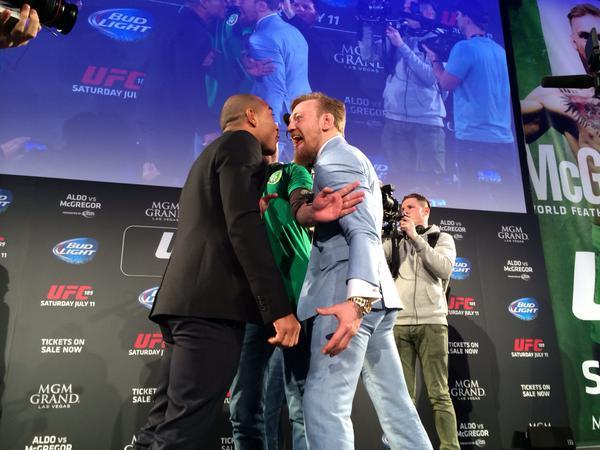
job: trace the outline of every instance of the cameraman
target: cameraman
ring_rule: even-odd
[[[466,39],[455,44],[451,51],[446,66],[432,50],[426,47],[427,58],[432,62],[434,74],[443,90],[454,91],[454,115],[459,173],[462,182],[470,187],[473,182],[479,181],[481,170],[494,170],[500,174],[504,187],[510,187],[516,179],[516,163],[511,120],[511,98],[505,49],[485,34],[490,17],[478,0],[463,0],[457,10],[456,22],[459,29]]]
[[[443,120],[446,114],[441,92],[432,68],[432,63],[428,61],[419,47],[420,42],[433,36],[431,32],[422,32],[420,23],[409,18],[402,29],[404,37],[396,27],[388,26],[385,32],[393,53],[393,69],[387,77],[383,94],[385,123],[382,134],[382,147],[392,174],[398,177],[402,172],[404,179],[409,173],[416,178],[406,181],[415,182],[422,174],[438,176],[445,172],[445,137]],[[426,19],[435,20],[436,14],[432,0],[421,0],[418,6],[420,15]]]
[[[16,47],[26,45],[32,39],[36,37],[41,28],[38,13],[27,4],[23,4],[20,10],[19,20],[14,23],[14,19],[11,20],[10,10],[4,9],[0,14],[0,49],[5,48]]]
[[[454,240],[449,234],[443,232],[435,225],[429,225],[430,203],[423,195],[413,193],[404,197],[401,204],[402,217],[399,225],[404,237],[399,243],[398,247],[400,266],[398,272],[394,274],[396,286],[405,308],[398,313],[394,330],[394,334],[401,360],[405,379],[412,400],[416,403],[416,369],[417,357],[420,362],[427,394],[434,413],[436,430],[440,441],[440,450],[460,450],[457,434],[457,424],[448,386],[448,349],[447,306],[445,293],[456,255]],[[392,253],[391,240],[387,240],[384,246],[389,262]]]

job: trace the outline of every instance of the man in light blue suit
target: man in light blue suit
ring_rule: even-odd
[[[347,143],[344,138],[345,108],[342,102],[320,93],[312,93],[294,99],[288,130],[295,147],[296,163],[304,165],[313,164],[315,193],[326,187],[337,189],[355,181],[361,182],[357,189],[364,191],[365,197],[355,212],[330,223],[318,224],[315,229],[308,270],[299,300],[297,315],[300,320],[313,318],[310,348],[310,363],[303,401],[307,438],[310,450],[354,450],[354,436],[351,418],[352,402],[361,371],[365,386],[376,409],[380,423],[392,449],[420,450],[432,448],[407,390],[392,331],[397,310],[402,307],[384,256],[381,240],[381,231],[383,210],[379,183],[373,166],[361,151]]]
[[[280,124],[282,113],[291,111],[290,106],[292,99],[300,95],[305,94],[311,91],[308,79],[308,45],[302,33],[295,27],[285,22],[277,12],[282,0],[240,0],[240,7],[243,21],[256,21],[255,29],[249,39],[249,56],[255,60],[262,61],[270,61],[268,72],[255,78],[252,89],[252,93],[260,97],[271,106],[276,122]]]

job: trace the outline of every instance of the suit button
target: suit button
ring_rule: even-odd
[[[261,296],[257,296],[256,298],[256,302],[258,306],[258,309],[263,312],[267,310],[268,309],[265,302]]]

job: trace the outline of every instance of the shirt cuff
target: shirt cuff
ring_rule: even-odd
[[[355,297],[364,297],[374,299],[381,299],[381,293],[379,287],[372,284],[361,279],[350,279],[347,283],[347,294],[346,298]]]

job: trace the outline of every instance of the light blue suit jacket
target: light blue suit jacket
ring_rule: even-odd
[[[371,163],[361,151],[347,143],[343,137],[339,136],[329,141],[318,155],[314,167],[315,175],[313,189],[315,194],[325,187],[330,187],[336,190],[351,182],[360,181],[359,189],[365,192],[364,201],[359,204],[356,211],[336,221],[316,225],[307,273],[299,299],[297,314],[300,321],[316,315],[316,307],[329,306],[345,301],[347,297],[347,281],[351,279],[360,279],[380,288],[383,300],[383,306],[390,308],[403,308],[385,258],[381,240],[381,231],[383,216],[382,200],[379,181]],[[375,303],[374,308],[381,307],[382,303]]]
[[[293,99],[303,94],[311,92],[308,77],[308,45],[305,39],[298,29],[284,21],[279,15],[275,14],[264,18],[258,22],[254,31],[249,39],[251,57],[258,60],[271,59],[275,69],[272,73],[256,79],[252,88],[252,93],[262,98],[271,106],[276,122],[281,124],[283,112],[291,112],[290,106]]]

